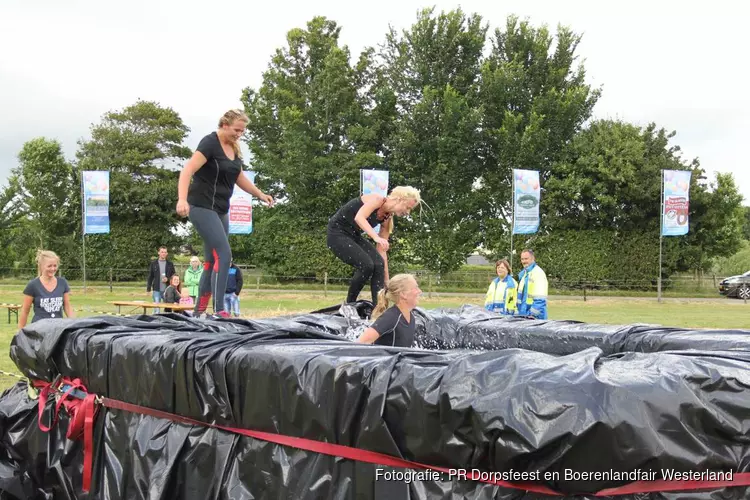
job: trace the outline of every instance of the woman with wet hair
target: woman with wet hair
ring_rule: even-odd
[[[418,190],[409,186],[399,186],[394,188],[388,196],[373,194],[362,195],[347,202],[330,218],[327,229],[327,245],[336,257],[354,268],[346,300],[348,304],[356,301],[366,282],[370,279],[372,302],[376,305],[378,293],[388,280],[388,266],[387,253],[389,249],[388,239],[393,229],[393,216],[407,216],[422,200]],[[375,242],[375,246],[362,236],[363,231]],[[380,230],[377,234],[373,228],[380,224]]]
[[[399,274],[392,277],[379,293],[377,304],[371,316],[376,320],[363,333],[356,342],[374,344],[396,347],[411,347],[414,341],[415,329],[415,319],[412,313],[418,304],[422,293],[414,276],[410,274]]]

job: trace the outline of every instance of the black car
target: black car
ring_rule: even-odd
[[[719,293],[728,297],[734,297],[746,300],[750,300],[750,271],[743,274],[726,278],[719,283]]]

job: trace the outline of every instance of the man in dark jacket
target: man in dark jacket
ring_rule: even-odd
[[[147,293],[152,293],[152,298],[154,303],[162,302],[163,298],[163,294],[169,283],[169,279],[176,273],[173,263],[167,259],[168,252],[166,247],[163,246],[158,249],[158,259],[151,262],[147,282]],[[159,309],[154,309],[153,313],[158,313]]]
[[[239,302],[239,297],[243,284],[243,279],[241,271],[232,260],[229,270],[227,285],[227,287],[224,298],[225,304],[224,310],[231,313],[236,317],[239,317],[240,313]]]

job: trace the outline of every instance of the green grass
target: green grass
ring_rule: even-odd
[[[616,324],[649,323],[688,328],[750,328],[750,305],[737,300],[712,301],[669,299],[659,304],[653,299],[639,298],[623,299],[593,298],[585,302],[579,299],[552,299],[549,306],[550,319],[567,319],[595,323]],[[292,291],[273,293],[255,293],[252,289],[242,293],[241,307],[243,315],[250,317],[264,317],[283,314],[302,313],[340,303],[345,296],[341,292],[330,292],[326,298],[322,294],[296,294]],[[75,289],[72,301],[78,317],[94,315],[98,312],[116,312],[116,308],[107,302],[115,300],[149,300],[151,295],[142,290],[116,290],[112,294],[105,288],[90,288],[86,295]],[[11,340],[17,329],[15,324],[8,325],[6,309],[0,309],[0,370],[7,372],[19,372],[8,355]],[[427,309],[442,307],[459,307],[465,304],[479,304],[481,299],[475,296],[429,297],[424,296],[420,305]],[[4,289],[0,291],[0,302],[11,303],[21,303],[21,292]],[[12,385],[17,379],[0,374],[0,390]]]

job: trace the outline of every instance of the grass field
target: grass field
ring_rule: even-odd
[[[750,329],[750,305],[736,300],[669,299],[659,303],[652,299],[630,298],[625,299],[609,298],[596,298],[587,300],[554,298],[549,305],[550,319],[566,319],[595,323],[618,324],[647,323],[690,328],[739,328]],[[243,293],[241,299],[241,310],[245,317],[263,317],[294,313],[303,313],[340,303],[344,297],[344,293],[329,293],[327,298],[323,294],[295,293],[257,293],[252,290]],[[89,289],[86,295],[75,289],[72,300],[78,316],[89,316],[104,312],[116,312],[115,307],[108,303],[114,300],[150,300],[150,295],[143,291],[115,291],[111,294],[108,289]],[[15,324],[7,324],[7,311],[0,308],[0,371],[18,372],[9,355],[10,342],[17,329]],[[442,307],[458,307],[465,304],[480,304],[481,297],[461,296],[423,297],[420,306],[426,309]],[[0,290],[0,303],[20,303],[22,296],[18,291]],[[18,379],[0,374],[0,391],[11,385]]]

